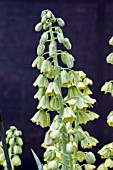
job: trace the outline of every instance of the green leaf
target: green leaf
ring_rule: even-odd
[[[42,165],[38,157],[32,149],[31,150],[35,160],[38,167],[38,170],[43,170]]]

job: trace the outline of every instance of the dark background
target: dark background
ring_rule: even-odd
[[[43,150],[40,146],[43,141],[44,135],[47,129],[43,129],[30,122],[30,119],[36,111],[37,101],[33,99],[33,97],[36,91],[32,84],[35,80],[38,74],[37,70],[32,68],[31,65],[36,56],[36,49],[40,35],[34,31],[34,27],[40,20],[40,14],[42,10],[47,9],[52,10],[56,17],[61,17],[66,21],[66,25],[63,29],[65,36],[69,37],[73,47],[71,52],[75,57],[75,70],[83,70],[87,75],[90,78],[94,81],[94,85],[90,88],[94,91],[93,97],[97,99],[97,102],[94,107],[93,111],[97,112],[100,116],[99,120],[86,124],[85,129],[89,131],[91,135],[97,138],[101,142],[92,150],[96,153],[99,148],[105,144],[113,141],[113,137],[112,128],[108,127],[106,121],[106,117],[113,108],[112,101],[113,103],[113,98],[109,95],[104,95],[100,90],[105,81],[111,80],[113,77],[113,66],[106,63],[106,57],[113,49],[113,48],[108,45],[109,40],[113,34],[113,2],[108,0],[98,1],[73,0],[67,1],[43,0],[37,1],[39,0],[12,0],[8,1],[4,0],[0,0],[0,109],[3,114],[5,129],[8,129],[12,125],[16,125],[18,129],[22,130],[24,143],[22,159],[22,166],[16,169],[23,170],[33,170],[37,169],[30,150],[31,148],[35,150],[41,160],[43,156]],[[101,162],[98,158],[97,165]]]

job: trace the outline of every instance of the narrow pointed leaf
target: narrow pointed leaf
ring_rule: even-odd
[[[31,149],[33,155],[37,165],[38,166],[38,170],[43,170],[42,165],[38,157],[35,152]]]

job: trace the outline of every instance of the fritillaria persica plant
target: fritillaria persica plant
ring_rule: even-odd
[[[113,142],[110,143],[106,145],[98,152],[101,156],[101,158],[105,159],[105,162],[101,164],[98,168],[98,170],[108,170],[108,168],[113,168]],[[110,81],[105,83],[101,89],[101,92],[102,90],[105,94],[110,93],[113,97],[113,80]],[[107,118],[107,122],[110,127],[113,127],[113,111],[111,111],[108,116]],[[113,64],[113,53],[110,53],[107,57],[107,63]],[[113,46],[113,37],[109,40],[109,44]]]
[[[21,137],[22,136],[22,132],[15,127],[16,126],[11,126],[9,130],[6,131],[6,142],[8,146],[9,157],[11,162],[12,170],[16,169],[14,168],[21,165],[21,160],[19,155],[22,154],[22,149],[23,141]],[[0,142],[0,166],[1,164],[4,168],[4,170],[8,170],[5,158],[4,150],[3,149],[2,142]]]
[[[35,27],[35,31],[41,31],[42,35],[41,35],[37,49],[37,55],[36,59],[32,62],[32,67],[35,67],[40,70],[40,74],[37,78],[33,84],[38,90],[34,96],[39,102],[37,107],[37,111],[31,119],[33,123],[35,123],[43,128],[49,126],[49,130],[46,132],[44,141],[42,145],[45,149],[43,170],[81,170],[83,169],[88,170],[92,170],[97,168],[93,165],[96,159],[94,155],[91,151],[87,152],[83,149],[90,149],[98,143],[98,140],[90,135],[88,132],[83,130],[82,125],[99,117],[97,114],[89,110],[93,105],[97,101],[89,96],[93,93],[88,86],[93,84],[92,80],[86,77],[86,74],[82,71],[77,71],[73,70],[75,57],[74,58],[69,51],[72,47],[70,40],[64,35],[62,29],[65,25],[64,20],[60,18],[56,18],[53,13],[49,10],[44,10],[41,14],[41,20]],[[54,111],[55,115],[52,122],[50,121],[52,113]],[[64,89],[66,94],[64,94]]]

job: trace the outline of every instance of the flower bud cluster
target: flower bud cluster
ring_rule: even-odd
[[[16,126],[11,126],[9,130],[6,131],[6,141],[8,148],[9,155],[12,167],[13,170],[15,166],[20,166],[21,164],[21,159],[19,155],[23,153],[22,152],[23,141],[21,137],[22,136],[22,132],[15,127]],[[1,159],[0,160],[4,159],[2,160],[4,160],[4,162],[2,162],[2,166],[3,164],[4,168],[7,168],[6,161],[5,161],[4,152],[2,152],[3,156],[3,158]]]

